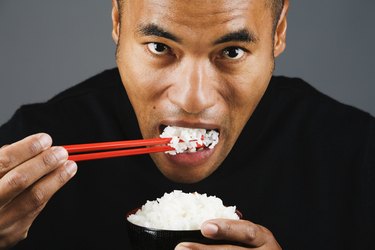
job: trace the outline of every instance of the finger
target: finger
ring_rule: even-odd
[[[226,245],[205,245],[197,243],[187,242],[186,242],[178,244],[175,248],[175,250],[245,250],[249,248],[238,247],[240,246]]]
[[[261,226],[245,220],[235,220],[219,219],[208,221],[203,224],[201,230],[203,235],[208,238],[226,240],[243,243],[249,246],[256,247],[260,247],[264,245],[270,241],[275,241],[271,232],[267,229]]]
[[[62,147],[52,147],[34,158],[23,163],[18,167],[9,172],[4,176],[0,180],[0,206],[11,200],[39,179],[48,173],[55,169],[68,159],[68,154],[66,150]]]
[[[36,183],[30,187],[1,209],[0,223],[1,227],[7,227],[20,221],[27,220],[34,220],[36,217],[42,210],[51,197],[77,173],[77,166],[75,162],[71,161],[66,161],[64,164],[49,174],[45,176]]]
[[[6,174],[9,171],[20,164],[37,155],[48,148],[52,145],[52,140],[50,136],[44,133],[40,133],[27,137],[22,140],[7,146],[0,149],[0,178]]]

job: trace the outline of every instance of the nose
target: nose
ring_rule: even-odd
[[[175,71],[174,83],[170,88],[168,92],[168,97],[171,102],[189,114],[199,114],[215,105],[215,94],[214,87],[215,81],[213,77],[210,77],[210,67],[209,62],[201,61],[192,59],[180,64]]]

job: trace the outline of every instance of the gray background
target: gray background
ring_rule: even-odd
[[[0,124],[6,122],[21,104],[44,101],[61,91],[104,69],[115,66],[114,55],[115,48],[111,39],[111,0],[0,0]],[[375,52],[374,14],[375,0],[362,0],[358,1],[344,0],[315,1],[309,0],[291,0],[291,8],[289,14],[288,43],[286,52],[277,61],[276,74],[302,77],[323,92],[345,103],[353,105],[375,115],[375,87],[372,80]]]

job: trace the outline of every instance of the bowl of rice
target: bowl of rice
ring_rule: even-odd
[[[219,241],[206,238],[202,235],[200,229],[202,224],[207,220],[219,218],[238,220],[242,215],[237,211],[235,206],[224,206],[222,200],[214,196],[209,196],[205,194],[193,193],[186,193],[176,190],[170,193],[165,193],[162,197],[152,201],[148,201],[140,208],[135,209],[127,213],[126,218],[129,239],[133,249],[140,250],[148,250],[157,249],[164,250],[173,249],[181,242],[196,242],[204,244],[230,244],[230,242],[224,241]]]

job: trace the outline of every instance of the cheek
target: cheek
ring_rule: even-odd
[[[270,55],[271,48],[268,45],[266,49],[261,49],[259,54],[255,54],[249,61],[247,70],[247,74],[245,75],[246,79],[242,79],[242,81],[247,81],[247,83],[241,85],[241,92],[246,96],[250,96],[250,99],[258,100],[257,103],[265,91],[271,78],[273,70],[274,60]]]
[[[166,83],[166,79],[170,70],[166,67],[161,67],[155,63],[155,60],[152,60],[143,45],[134,43],[130,45],[126,45],[121,48],[121,55],[120,55],[117,63],[126,82],[124,82],[125,87],[130,95],[131,94],[138,98],[147,99],[146,101],[153,100],[155,96],[159,96],[161,91]]]
[[[271,70],[270,71],[271,66],[268,65],[263,67],[255,66],[250,66],[240,74],[234,76],[228,77],[226,86],[228,86],[226,92],[227,92],[226,96],[231,96],[231,100],[228,100],[229,103],[233,103],[234,107],[244,108],[255,105],[258,103],[265,91],[272,75]]]
[[[154,136],[153,134],[149,134],[152,129],[155,125],[155,121],[160,117],[161,110],[160,99],[163,92],[163,74],[165,77],[165,72],[154,68],[150,63],[147,63],[148,58],[146,56],[141,46],[127,46],[123,42],[120,49],[121,54],[118,54],[117,63],[121,76],[122,81],[136,114],[143,136],[147,137]]]
[[[230,116],[234,126],[239,127],[243,126],[251,116],[263,95],[266,90],[272,75],[272,61],[266,59],[262,65],[258,59],[257,64],[248,64],[247,69],[242,71],[242,73],[226,77],[226,90],[222,92],[222,96],[231,97],[226,99],[226,103],[228,103],[229,116]]]
[[[151,74],[146,72],[149,72],[147,68],[142,64],[140,60],[137,60],[137,55],[129,53],[127,50],[122,50],[122,54],[118,58],[117,62],[121,75],[122,81],[130,99],[131,99],[132,103],[141,102],[139,101],[149,100],[148,96],[150,92],[148,89],[151,85],[152,79],[150,79]],[[130,54],[132,56],[123,56]]]

